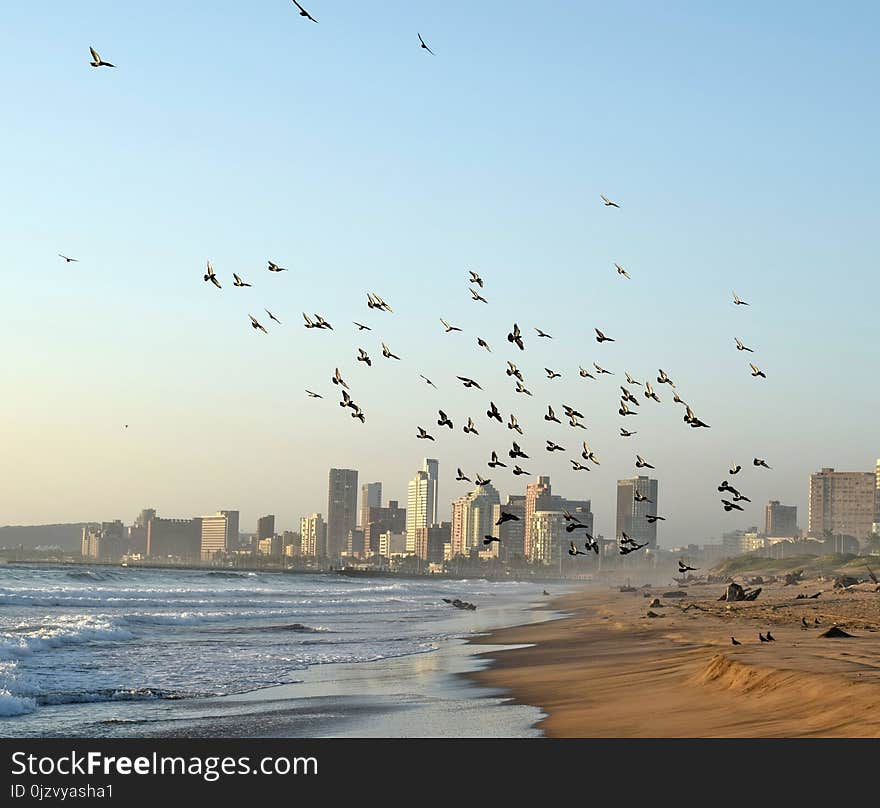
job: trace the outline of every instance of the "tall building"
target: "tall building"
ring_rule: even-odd
[[[362,558],[366,556],[365,549],[365,535],[363,529],[357,528],[350,531],[346,541],[346,545],[344,549],[344,554],[350,557]]]
[[[757,526],[753,526],[747,529],[741,529],[724,533],[722,537],[722,545],[724,554],[729,557],[733,557],[749,553],[762,548],[765,546],[765,540],[759,535]]]
[[[426,527],[420,527],[416,529],[416,556],[429,563],[441,563],[444,559],[444,546],[450,542],[451,526],[449,521]]]
[[[497,527],[497,535],[500,540],[499,556],[503,561],[524,557],[525,523],[525,505],[526,497],[522,495],[508,495],[506,502],[495,506],[494,521],[498,521],[502,510],[512,514],[518,517],[518,521],[508,521]]]
[[[565,521],[561,510],[548,510],[536,509],[532,515],[531,540],[529,559],[532,563],[553,564],[560,564],[563,543],[567,546],[569,542],[565,528]]]
[[[233,550],[238,548],[240,543],[239,536],[240,525],[239,524],[239,511],[235,510],[222,510],[218,512],[226,518],[226,533],[225,540],[227,550]]]
[[[369,522],[371,508],[380,508],[382,499],[382,483],[380,482],[362,484],[361,491],[360,522],[359,526],[365,530]]]
[[[364,527],[364,551],[366,555],[379,554],[379,535],[386,532],[399,533],[406,533],[406,509],[398,507],[398,500],[389,500],[387,507],[374,507],[370,509],[367,519],[367,523]]]
[[[301,544],[301,552],[302,556],[321,558],[326,556],[326,525],[320,513],[315,513],[309,516],[301,518],[300,526]]]
[[[438,505],[439,485],[439,461],[435,459],[424,458],[423,470],[427,472],[429,476],[434,482],[433,490],[432,515],[429,525],[437,522],[439,515]]]
[[[181,560],[197,560],[200,556],[201,534],[201,519],[169,519],[154,517],[147,523],[147,555],[154,558]]]
[[[95,524],[84,525],[82,529],[82,540],[81,553],[84,558],[90,558],[105,561],[118,561],[125,553],[125,529],[120,519],[113,522],[104,522],[99,525]]]
[[[357,470],[331,468],[329,472],[328,491],[327,540],[327,557],[332,561],[336,561],[345,549],[349,533],[356,528],[357,510],[357,488],[358,474]]]
[[[157,515],[156,509],[152,508],[146,508],[141,511],[135,521],[135,526],[145,528],[148,522]]]
[[[258,543],[263,540],[274,536],[275,532],[275,515],[266,515],[259,518],[257,522],[257,529],[255,538],[255,542]]]
[[[765,507],[765,518],[764,535],[771,537],[795,537],[799,535],[797,524],[797,507],[781,505],[779,501],[769,501]]]
[[[497,519],[496,512],[500,504],[500,497],[498,491],[490,484],[478,486],[468,494],[453,502],[453,516],[450,531],[450,540],[452,556],[459,555],[469,556],[473,550],[483,550],[483,540],[486,535],[497,536],[498,530],[494,523]]]
[[[658,480],[643,476],[639,476],[617,482],[617,523],[616,527],[618,539],[624,531],[639,543],[647,543],[653,550],[657,545],[657,523],[649,524],[645,515],[658,513]],[[636,501],[635,492],[647,497],[649,501]]]
[[[536,501],[538,497],[545,493],[549,493],[551,488],[549,476],[539,476],[536,482],[527,484],[525,498],[525,518],[524,541],[523,551],[525,556],[529,557],[531,553],[531,539],[532,517],[536,509]]]
[[[871,534],[875,516],[875,501],[877,494],[877,481],[876,472],[839,472],[831,468],[824,468],[810,477],[808,535],[815,538],[822,538],[827,535],[850,535],[862,542]]]
[[[217,554],[225,554],[229,548],[227,541],[227,517],[222,511],[216,514],[201,517],[200,558],[204,561],[212,561]]]
[[[406,554],[414,554],[416,545],[416,529],[420,527],[427,527],[433,524],[435,520],[435,508],[437,483],[428,470],[419,470],[408,485],[408,494],[406,514]],[[436,461],[426,461],[425,465],[431,462],[436,463]]]

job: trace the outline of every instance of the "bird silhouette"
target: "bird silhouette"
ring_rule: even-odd
[[[249,317],[251,321],[251,325],[255,330],[259,330],[264,333],[268,333],[265,327],[259,323],[253,315],[249,314]]]
[[[753,363],[749,363],[752,370],[751,376],[758,377],[767,378],[765,373],[761,370]]]
[[[496,526],[499,526],[509,521],[520,521],[519,517],[516,515],[502,510],[498,519],[495,523]]]
[[[743,511],[744,509],[740,506],[734,503],[724,499],[721,500],[721,501],[725,511],[729,512],[733,510]]]
[[[507,362],[508,366],[507,370],[505,371],[507,376],[514,376],[521,381],[524,381],[522,374],[519,370],[516,365],[508,360]]]
[[[728,470],[731,475],[735,475],[741,471],[742,467],[741,465],[734,463],[733,462]]]
[[[742,643],[736,640],[735,637],[731,637],[731,639],[732,645],[737,646],[741,645]]]
[[[570,548],[567,553],[572,556],[581,555],[587,555],[587,553],[578,549],[573,540],[570,544]]]
[[[519,424],[515,415],[511,413],[509,417],[509,421],[507,425],[508,429],[515,430],[518,434],[522,435],[523,431]]]
[[[515,392],[518,393],[525,394],[531,396],[532,394],[523,384],[521,381],[517,381]]]
[[[597,328],[594,328],[596,335],[596,341],[600,343],[607,341],[616,341],[611,338],[606,336],[602,331]]]
[[[773,468],[769,466],[765,460],[757,457],[753,459],[753,465],[757,467],[763,467],[769,469]]]
[[[561,378],[562,374],[548,368],[545,368],[545,371],[549,380],[552,380],[556,378]]]
[[[469,416],[468,419],[467,424],[463,427],[463,431],[467,434],[479,435],[479,433],[475,427],[472,420]]]
[[[469,290],[471,294],[474,301],[488,303],[488,301],[475,290],[471,288]]]
[[[546,440],[546,449],[548,452],[561,451],[565,451],[565,448],[553,442],[554,441]]]
[[[528,475],[530,473],[527,471],[522,469],[519,465],[515,465],[512,473],[516,476],[524,475]]]
[[[317,19],[316,21],[296,0],[291,1],[296,5],[299,10],[299,15],[313,22],[317,23]]]
[[[288,268],[282,267],[270,260],[268,262],[268,270],[271,272],[278,272],[287,271]]]
[[[419,426],[418,429],[418,433],[416,437],[419,439],[426,439],[434,441],[434,437],[427,433],[425,429]]]
[[[511,459],[520,458],[528,459],[529,457],[526,453],[522,452],[522,451],[518,443],[513,441],[511,450],[509,450],[508,454]]]
[[[442,318],[440,318],[440,321],[444,327],[446,333],[457,331],[462,331],[462,329],[458,327],[452,325]]]
[[[521,349],[519,350],[524,350],[524,344],[519,327],[515,322],[513,328],[507,336],[508,341],[517,345]]]
[[[494,537],[488,534],[484,534],[483,544],[488,545],[494,542],[498,542],[500,545],[500,538]]]
[[[491,468],[503,467],[506,468],[506,464],[498,460],[497,452],[493,451],[491,453],[491,459],[487,465]]]
[[[638,381],[631,376],[628,372],[625,372],[626,381],[630,384],[638,386],[642,386],[643,383]]]
[[[482,390],[479,384],[475,381],[466,377],[461,376],[457,376],[457,379],[460,380],[465,388],[474,388]]]
[[[474,484],[481,487],[491,484],[491,479],[485,479],[481,477],[478,473],[475,477]]]
[[[695,568],[686,564],[680,559],[678,562],[679,570],[680,573],[685,573],[691,571],[698,571],[699,568]]]
[[[418,38],[420,42],[420,48],[425,50],[432,55],[435,55],[433,51],[426,45],[420,33],[417,32]]]
[[[58,254],[60,258],[61,257],[68,263],[74,262],[78,262],[78,259],[66,256],[67,255],[62,254]]]
[[[469,282],[475,284],[481,288],[483,288],[484,284],[483,280],[477,273],[472,270],[468,270],[470,275],[470,279]]]
[[[368,367],[372,365],[371,359],[363,348],[358,348],[359,356],[358,354],[357,360],[365,363]]]
[[[490,402],[490,408],[487,412],[487,417],[496,419],[499,423],[503,423],[501,415],[496,406],[494,402]]]
[[[569,463],[570,462],[572,466],[572,471],[589,471],[591,470],[589,466],[581,464],[578,460],[570,459]]]
[[[562,422],[557,418],[551,405],[548,405],[548,413],[544,416],[544,420],[558,423]]]
[[[316,318],[315,327],[329,330],[333,330],[332,325],[327,321],[319,314],[315,314],[314,317]]]
[[[391,352],[387,345],[383,342],[380,344],[382,345],[383,357],[388,358],[400,360],[400,357]]]
[[[742,351],[753,352],[753,349],[748,347],[744,345],[738,337],[735,337],[735,343],[738,351]]]
[[[733,297],[733,301],[735,305],[751,305],[748,303],[740,299],[735,292],[732,293]]]
[[[461,468],[457,468],[457,472],[456,481],[464,481],[471,482],[470,478],[463,474]]]
[[[210,282],[214,284],[217,289],[222,288],[220,283],[216,276],[211,263],[210,260],[207,260],[206,267],[206,273],[203,278],[205,282]]]
[[[638,433],[635,431],[629,431],[625,429],[622,427],[620,427],[620,436],[623,437],[630,437],[636,434]]]
[[[552,339],[552,336],[548,333],[545,332],[539,328],[535,327],[534,331],[535,330],[538,336],[538,337]]]
[[[281,324],[281,322],[272,312],[267,309],[264,309],[264,310],[270,318],[272,320],[278,323],[279,324]]]
[[[619,204],[610,200],[605,196],[600,194],[601,199],[606,207],[612,207],[619,208],[620,206]]]
[[[637,453],[636,458],[636,464],[635,464],[637,468],[646,468],[652,469],[656,468],[639,455]]]
[[[346,390],[351,390],[347,384],[344,380],[342,376],[338,367],[335,370],[334,374],[331,378],[332,383],[341,387]]]
[[[595,377],[587,370],[581,366],[579,366],[579,374],[582,378],[586,378],[595,379]]]
[[[323,396],[307,389],[305,391],[311,399],[312,398],[323,398]]]
[[[621,416],[634,415],[638,415],[638,413],[629,409],[626,400],[620,400],[620,406],[618,412]]]
[[[614,265],[616,268],[618,274],[623,276],[628,279],[630,279],[629,273],[622,267],[616,263]]]
[[[101,58],[97,52],[91,45],[89,49],[92,57],[90,64],[93,68],[104,67],[108,67],[113,68],[116,66],[114,64],[104,61]]]
[[[607,370],[600,366],[595,362],[592,363],[597,372],[601,375],[605,374],[606,375],[614,375],[612,372]]]
[[[252,284],[243,281],[242,278],[235,273],[233,273],[234,283],[233,282],[234,287],[242,288],[245,287],[251,287]]]
[[[653,501],[648,497],[637,490],[633,493],[633,498],[635,502],[645,502],[653,504]]]
[[[352,322],[355,324],[359,331],[368,330],[373,330],[368,326],[355,321]]]
[[[644,516],[649,524],[653,524],[659,521],[665,521],[665,517],[657,515],[647,514]]]
[[[427,377],[421,374],[419,374],[422,379],[429,385],[435,388],[436,390],[436,385]]]
[[[654,390],[650,382],[651,381],[646,382],[644,394],[645,398],[652,399],[659,403],[661,401],[659,397]]]
[[[486,341],[479,337],[477,339],[477,345],[485,349],[489,352],[491,352],[491,349],[489,345]]]
[[[442,410],[438,410],[439,416],[440,416],[437,422],[438,426],[447,426],[451,429],[453,429],[453,423]]]
[[[657,382],[660,383],[667,383],[674,389],[675,385],[670,378],[663,369],[659,369],[658,373]]]

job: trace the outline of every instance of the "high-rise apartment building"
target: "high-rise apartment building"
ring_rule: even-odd
[[[433,491],[432,512],[432,516],[429,524],[433,524],[439,520],[439,508],[438,504],[439,490],[439,461],[435,459],[425,458],[423,465],[423,470],[427,472],[429,476],[434,482]]]
[[[255,538],[255,542],[258,542],[268,538],[272,538],[275,533],[275,515],[266,515],[259,518],[257,522],[257,529]]]
[[[449,521],[426,527],[420,527],[416,529],[416,556],[429,563],[442,563],[444,556],[444,546],[450,542],[451,526]]]
[[[147,555],[153,558],[180,560],[196,560],[200,558],[201,533],[201,519],[169,519],[154,517],[147,523]]]
[[[475,550],[483,550],[483,540],[486,535],[498,537],[498,529],[494,523],[498,518],[496,512],[500,503],[499,492],[490,484],[475,487],[473,491],[453,502],[453,514],[450,535],[451,551],[453,556],[459,555],[468,556]]]
[[[365,483],[361,487],[360,522],[359,524],[360,528],[365,530],[369,522],[371,508],[380,508],[382,500],[382,482]]]
[[[416,529],[420,527],[427,527],[433,524],[435,520],[435,510],[437,482],[429,470],[424,469],[416,472],[415,477],[408,483],[408,494],[406,514],[406,554],[414,554],[416,545]],[[425,460],[425,466],[433,462],[435,473],[437,461]]]
[[[871,533],[875,518],[877,490],[876,472],[839,472],[831,468],[824,468],[810,477],[808,531],[812,538],[822,538],[826,535],[851,535],[862,543]]]
[[[239,511],[235,510],[222,510],[218,512],[226,518],[226,532],[225,541],[227,550],[234,550],[238,548],[240,543],[239,534],[240,526],[239,522],[240,516]]]
[[[657,546],[657,523],[650,524],[646,518],[646,514],[658,514],[658,480],[644,476],[636,477],[617,481],[617,522],[616,527],[618,539],[624,531],[632,538],[641,544],[647,542],[649,547],[653,549]],[[636,492],[647,500],[636,500]]]
[[[536,509],[536,501],[541,494],[549,493],[551,488],[549,476],[539,476],[536,482],[527,484],[525,498],[525,518],[524,541],[523,553],[526,557],[530,557],[531,553],[531,539],[532,517]]]
[[[200,557],[202,561],[211,561],[219,554],[225,554],[229,548],[227,541],[228,534],[227,529],[227,517],[222,511],[216,514],[201,517],[200,544]]]
[[[799,533],[797,525],[797,507],[783,505],[778,501],[769,501],[765,506],[765,514],[764,535],[770,537],[797,537]]]
[[[396,534],[406,532],[406,508],[400,508],[397,500],[389,500],[387,506],[370,508],[367,518],[367,523],[364,527],[364,551],[367,556],[379,553],[379,535],[389,531]]]
[[[326,525],[320,513],[315,513],[309,516],[301,518],[300,526],[301,544],[301,555],[308,557],[326,558]]]
[[[499,557],[504,561],[524,557],[525,525],[525,507],[526,497],[522,495],[508,495],[506,502],[495,506],[494,521],[498,521],[502,510],[518,517],[518,521],[509,521],[505,522],[497,528],[497,535],[500,540]]]
[[[357,470],[331,468],[329,472],[328,488],[327,555],[332,562],[337,560],[345,548],[349,533],[356,528],[357,510],[357,488],[358,474]]]

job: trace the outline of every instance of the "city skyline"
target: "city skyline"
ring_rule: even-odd
[[[385,16],[343,1],[306,37],[290,26],[287,7],[256,15],[223,0],[211,44],[213,54],[240,53],[242,40],[259,43],[266,60],[200,59],[184,44],[203,30],[197,9],[176,9],[174,31],[156,13],[137,18],[112,7],[62,8],[38,27],[50,47],[30,69],[0,78],[16,123],[3,132],[11,200],[0,223],[5,289],[0,340],[17,346],[5,367],[4,415],[17,428],[5,437],[0,524],[54,523],[136,511],[147,500],[166,513],[213,513],[219,503],[236,504],[245,523],[272,511],[287,525],[320,507],[323,472],[331,465],[364,469],[403,502],[406,482],[421,453],[414,425],[436,421],[438,394],[457,427],[431,450],[441,464],[441,517],[454,497],[451,469],[483,469],[487,452],[460,435],[461,420],[484,411],[490,396],[459,387],[458,372],[498,388],[510,321],[552,332],[553,341],[530,342],[523,367],[535,400],[506,393],[498,405],[526,425],[530,472],[550,475],[562,495],[591,498],[599,531],[611,533],[615,481],[632,475],[632,445],[618,436],[613,396],[625,370],[644,380],[666,367],[711,429],[691,432],[669,406],[644,401],[633,427],[663,486],[665,532],[699,541],[743,522],[762,523],[761,503],[773,498],[808,511],[802,478],[822,466],[854,470],[868,466],[857,424],[871,424],[878,381],[860,376],[876,344],[876,249],[870,239],[877,166],[866,160],[855,169],[848,155],[871,147],[879,111],[870,103],[877,9],[756,8],[720,13],[732,26],[684,10],[610,8],[597,4],[560,8],[540,19],[526,3],[451,4],[431,19],[431,42],[443,59],[416,59],[398,44],[423,15],[403,6]],[[564,400],[580,407],[602,466],[572,473],[563,457],[547,458],[529,426]],[[339,325],[365,317],[368,284],[394,304],[381,335],[403,358],[363,368]],[[720,514],[714,489],[732,459],[747,464],[752,456],[768,457],[774,474],[748,475],[746,513]],[[341,421],[336,402],[305,399],[304,385],[327,393],[337,365],[357,388],[368,422]],[[4,24],[11,63],[28,64],[36,16],[27,6],[11,8]],[[227,288],[234,271],[255,284],[238,295],[207,295],[200,274],[209,256]],[[326,57],[328,31],[346,46],[281,109],[276,97]],[[267,336],[250,330],[245,311],[269,306],[284,322]],[[768,379],[752,380],[733,337],[758,348]],[[315,334],[297,323],[302,307],[323,312],[340,330]],[[485,276],[491,306],[474,305],[467,296],[466,267]],[[90,41],[119,67],[95,72],[83,61]],[[114,138],[94,139],[95,110],[113,110]],[[596,360],[616,373],[595,382],[577,378],[577,368]],[[625,31],[642,43],[623,60],[609,31]],[[257,139],[250,118],[272,120],[285,137]],[[601,347],[591,343],[593,325],[627,338]],[[478,334],[493,345],[458,367]],[[71,188],[102,188],[86,207]],[[264,271],[267,257],[291,268],[277,277]],[[205,407],[207,378],[226,379]],[[602,209],[599,192],[621,201],[620,212]],[[729,297],[733,285],[752,307],[733,307]],[[553,382],[540,379],[545,364],[565,374]],[[576,442],[565,425],[551,435],[567,445]],[[821,373],[821,387],[791,400]],[[174,60],[156,59],[156,45],[176,54]],[[375,357],[379,339],[358,336]],[[446,335],[441,316],[465,330]],[[589,310],[589,322],[569,314],[573,306]],[[438,383],[438,393],[418,379],[420,371]],[[628,269],[630,281],[613,272],[614,261]],[[351,131],[358,131],[358,149],[345,147]],[[830,281],[845,266],[850,284]],[[464,34],[453,11],[470,20]],[[502,496],[514,489],[494,480]]]

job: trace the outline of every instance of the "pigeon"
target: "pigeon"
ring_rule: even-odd
[[[311,318],[303,311],[303,315],[305,322],[305,328],[318,328],[319,326],[317,323],[313,322]]]
[[[463,474],[461,468],[457,468],[457,472],[456,481],[464,481],[471,482],[471,479]]]
[[[213,283],[217,289],[222,288],[220,283],[215,274],[210,260],[207,260],[207,266],[206,273],[204,276],[204,281]]]
[[[435,55],[433,51],[426,45],[420,33],[417,32],[418,38],[420,42],[420,48],[426,50],[430,55]]]
[[[460,376],[456,378],[462,382],[465,388],[474,388],[482,390],[479,384],[473,380],[466,377]]]
[[[600,194],[601,199],[606,207],[612,207],[619,208],[620,206],[619,204],[610,200],[605,196]]]
[[[270,260],[268,262],[268,270],[271,272],[278,272],[287,271],[287,268],[282,267]]]
[[[727,500],[722,499],[721,501],[725,511],[729,512],[733,510],[743,511],[744,509],[740,506],[734,503]]]
[[[350,389],[349,387],[341,375],[339,368],[337,367],[335,370],[334,376],[331,379],[332,383],[340,386],[346,390]]]
[[[634,552],[647,546],[647,542],[641,544],[633,543],[633,546],[623,547],[619,547],[619,555],[625,555]]]
[[[67,255],[62,254],[58,254],[58,256],[63,258],[67,263],[76,262],[78,262],[78,259],[66,256]]]
[[[581,413],[573,408],[569,405],[563,403],[563,409],[567,417],[577,417],[582,418],[585,416]]]
[[[583,441],[583,450],[581,455],[585,460],[592,461],[595,465],[600,465],[600,462],[590,447],[587,441]]]
[[[89,49],[92,57],[90,64],[93,68],[104,67],[108,67],[113,68],[116,66],[111,63],[103,61],[97,52],[91,45]]]
[[[365,415],[362,410],[359,406],[354,406],[354,410],[351,414],[351,418],[358,419],[363,423],[365,423]]]
[[[645,502],[653,504],[651,499],[637,490],[635,490],[633,497],[634,501],[639,502]]]
[[[463,430],[466,434],[470,434],[479,435],[479,433],[475,427],[473,421],[469,416],[467,423],[463,428]]]
[[[452,325],[446,321],[442,318],[439,319],[441,323],[445,329],[445,333],[449,333],[455,331],[462,331],[462,329],[458,327]]]
[[[387,358],[395,359],[400,360],[400,357],[391,352],[391,351],[386,344],[382,341],[383,356]]]
[[[588,429],[586,425],[578,421],[576,416],[572,415],[569,419],[569,424],[571,427],[584,429],[584,430]]]
[[[324,329],[333,330],[331,324],[327,321],[319,314],[315,314],[316,321],[315,323],[315,327]]]
[[[523,377],[516,365],[508,360],[507,362],[508,366],[506,373],[509,376],[515,376],[519,381],[524,381]]]
[[[507,337],[508,341],[517,345],[521,349],[519,350],[524,350],[524,344],[518,324],[514,323],[512,331],[508,333]]]
[[[521,458],[528,459],[529,456],[522,451],[518,443],[514,442],[512,444],[512,449],[508,452],[510,459]]]
[[[548,379],[552,380],[556,378],[561,378],[562,374],[546,367],[545,369]]]
[[[495,526],[499,526],[508,521],[519,521],[519,517],[517,515],[506,512],[502,510],[500,513],[499,519],[495,522]]]
[[[766,635],[767,640],[772,642],[776,640],[775,639],[771,634],[770,630],[767,630]]]
[[[600,343],[607,341],[615,341],[615,340],[607,336],[601,331],[597,328],[594,328],[596,335],[596,341]]]
[[[508,428],[516,431],[522,436],[523,432],[517,421],[516,416],[511,413],[509,417]]]
[[[365,363],[369,367],[372,363],[370,358],[364,349],[358,347],[359,354],[357,360]]]
[[[253,315],[248,314],[251,321],[252,328],[262,331],[264,333],[268,333],[265,327],[260,324]]]
[[[323,398],[323,396],[307,389],[305,391],[311,399],[312,398]]]
[[[589,471],[591,470],[589,466],[581,464],[580,462],[570,458],[570,462],[572,466],[572,471]]]
[[[344,390],[341,391],[342,400],[339,402],[339,406],[343,408],[350,407],[354,408],[357,406],[353,401],[348,393]]]
[[[513,470],[513,474],[517,476],[524,475],[528,475],[529,473],[521,468],[519,465],[515,465]]]
[[[471,288],[469,290],[471,294],[474,301],[488,303],[488,301],[477,292]]]
[[[506,468],[506,464],[498,460],[497,452],[492,451],[491,456],[491,460],[487,465],[491,468],[502,467]]]
[[[494,537],[485,533],[483,543],[484,545],[488,545],[494,542],[500,542],[500,538]]]
[[[353,321],[353,324],[355,324],[359,331],[368,330],[373,330],[369,326],[362,324],[356,321]]]
[[[735,292],[732,293],[733,297],[733,301],[735,305],[751,305],[748,303],[740,299]]]
[[[427,433],[425,429],[419,426],[418,429],[418,433],[416,437],[419,439],[428,439],[434,441],[434,437]]]
[[[728,470],[731,475],[737,474],[742,468],[740,464],[732,463],[730,468]]]
[[[659,521],[665,521],[665,517],[657,515],[647,514],[644,516],[649,524],[653,524]]]
[[[490,408],[487,412],[487,417],[496,419],[499,423],[503,423],[501,415],[494,403],[490,401]]]
[[[679,404],[684,404],[687,406],[685,401],[680,397],[678,392],[676,390],[673,395],[673,402]]]
[[[579,366],[579,375],[583,378],[587,378],[596,379],[591,373],[581,366]]]
[[[453,429],[453,423],[446,415],[443,410],[437,410],[440,417],[437,422],[438,426],[447,426],[451,429]]]
[[[620,405],[618,412],[621,416],[634,415],[638,415],[638,413],[629,409],[625,400],[621,400]]]
[[[485,479],[480,476],[482,475],[477,474],[474,481],[475,485],[479,486],[483,486],[491,484],[491,479]]]
[[[523,384],[521,381],[517,381],[516,389],[515,392],[525,394],[531,396],[532,394]]]
[[[675,385],[665,372],[660,368],[658,372],[657,383],[668,383],[671,387],[675,388]]]
[[[556,417],[552,406],[548,405],[548,413],[544,416],[544,420],[558,423],[562,422]]]
[[[731,637],[731,639],[732,645],[737,646],[741,645],[742,643],[738,641],[737,641],[735,637]]]
[[[645,386],[644,396],[649,399],[652,399],[659,403],[661,400],[653,389],[653,388],[649,380]]]
[[[642,386],[643,383],[636,380],[627,372],[625,372],[625,376],[628,383],[634,385],[638,386]]]
[[[252,284],[244,282],[236,273],[233,273],[234,283],[234,287],[242,288],[245,287],[251,287]]]
[[[552,339],[552,336],[548,333],[545,332],[539,328],[535,327],[534,331],[535,330],[538,336],[539,337],[544,338],[548,338]]]
[[[630,437],[636,434],[638,433],[634,431],[629,431],[625,429],[622,427],[620,427],[620,436],[623,437]]]
[[[744,345],[739,338],[735,337],[735,343],[738,351],[743,351],[752,352],[754,350]]]
[[[759,632],[759,638],[760,642],[765,643],[770,641],[763,635],[763,634]]]
[[[628,279],[630,279],[629,273],[622,267],[616,263],[613,265],[616,267],[617,273],[623,276]]]
[[[578,549],[573,540],[570,544],[570,549],[568,550],[568,554],[573,556],[580,555],[587,555],[587,553],[582,551]]]
[[[479,337],[477,339],[477,343],[480,347],[484,348],[491,353],[491,349],[489,345],[486,341]]]
[[[757,467],[760,466],[769,469],[773,468],[767,464],[765,460],[757,457],[753,459],[753,465]]]
[[[765,373],[761,370],[753,363],[749,363],[752,370],[751,376],[756,377],[761,377],[765,379],[767,378]]]
[[[394,313],[390,306],[375,293],[368,293],[368,307],[391,313]]]
[[[300,16],[304,17],[313,22],[318,23],[296,0],[292,0],[299,10]]]
[[[698,571],[699,568],[695,568],[687,565],[681,560],[679,560],[678,563],[680,573],[685,573],[691,571]]]
[[[477,273],[472,270],[468,270],[470,275],[470,283],[474,283],[482,289],[484,284],[482,279]]]
[[[564,447],[560,446],[552,441],[548,440],[546,442],[546,449],[548,452],[559,451],[565,451]]]
[[[593,365],[597,372],[601,375],[601,374],[614,375],[611,371],[606,370],[594,362]]]
[[[421,374],[420,373],[420,378],[421,378],[429,385],[435,388],[436,390],[436,385],[427,377]]]
[[[275,321],[279,324],[281,324],[281,322],[272,312],[267,309],[263,310],[267,313],[271,320]]]

